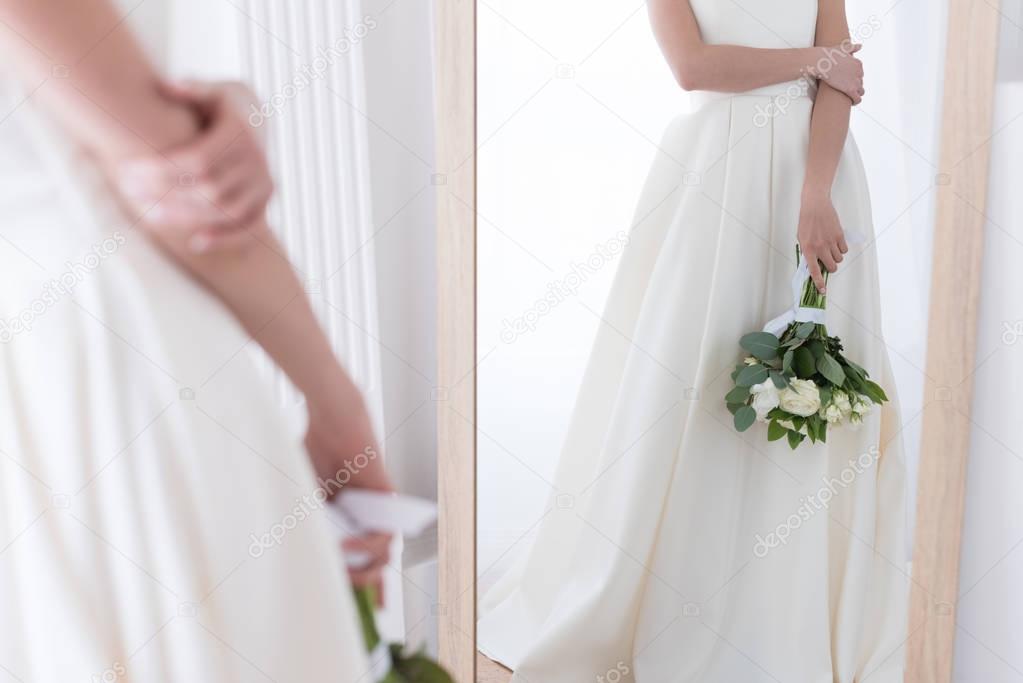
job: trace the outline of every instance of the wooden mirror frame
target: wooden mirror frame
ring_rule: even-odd
[[[435,49],[435,107],[437,122],[435,184],[437,188],[437,300],[438,358],[437,375],[438,539],[438,602],[437,606],[439,659],[459,683],[475,682],[476,562],[476,371],[476,153],[476,0],[434,0]]]
[[[949,0],[939,167],[933,245],[924,407],[920,450],[906,670],[906,683],[952,683],[967,456],[970,448],[973,376],[976,365],[976,340],[988,188],[999,21],[999,0]]]
[[[909,683],[951,683],[967,453],[970,445],[973,373],[985,218],[975,207],[986,207],[999,20],[998,0],[949,0],[949,13],[936,211],[926,370],[927,374],[917,497],[917,514],[905,681]],[[440,659],[459,683],[476,682],[476,433],[476,213],[476,0],[435,0],[436,73],[438,226],[438,401],[439,597],[437,607]]]

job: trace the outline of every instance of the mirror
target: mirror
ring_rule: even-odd
[[[850,247],[828,284],[826,330],[842,339],[844,354],[883,387],[889,399],[856,429],[832,424],[822,444],[769,425],[772,418],[753,409],[754,424],[740,433],[726,398],[752,349],[739,341],[793,307],[796,232],[801,212],[813,207],[801,199],[814,101],[796,84],[734,88],[744,94],[683,90],[670,65],[685,18],[652,2],[655,31],[645,8],[595,7],[559,2],[486,3],[478,8],[477,508],[478,681],[903,680],[905,664],[922,417],[927,395],[932,241],[939,190],[947,181],[941,161],[942,73],[945,63],[945,16],[912,2],[871,2],[848,8],[848,28],[866,70],[866,97],[854,108],[830,197]],[[704,41],[780,49],[812,47],[819,17],[816,4],[692,3]],[[793,377],[825,384],[815,365]]]

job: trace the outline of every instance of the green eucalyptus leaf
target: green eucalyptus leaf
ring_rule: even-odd
[[[830,355],[826,353],[817,360],[816,368],[828,381],[837,386],[841,386],[846,380],[846,376],[840,364]]]
[[[724,396],[726,403],[737,404],[744,404],[749,399],[750,395],[749,387],[743,386],[736,386]]]
[[[790,448],[794,450],[801,444],[804,439],[804,435],[792,430],[788,430],[787,435]]]
[[[773,420],[769,423],[767,433],[768,441],[775,441],[780,439],[785,436],[788,431],[785,427],[782,427],[777,421]]]
[[[811,351],[805,345],[796,350],[793,362],[793,368],[797,377],[803,379],[808,379],[814,375],[816,371],[816,364],[815,359]]]
[[[867,371],[854,362],[844,357],[840,358],[848,367],[852,368],[854,372],[862,377],[867,377]]]
[[[742,432],[746,431],[756,420],[756,411],[750,406],[744,406],[734,413],[733,423],[737,431]]]
[[[815,418],[812,417],[807,419],[807,434],[810,439],[811,443],[816,442],[817,438],[817,422]]]
[[[780,389],[784,388],[788,386],[788,379],[780,372],[776,370],[772,370],[770,373],[770,377],[776,388]]]
[[[769,376],[769,372],[767,368],[759,364],[745,367],[738,375],[735,379],[737,385],[745,387],[750,387],[754,385],[759,384],[767,380]]]
[[[794,355],[794,350],[790,349],[784,353],[782,360],[782,370],[787,373],[792,373],[792,366]]]
[[[745,406],[745,403],[727,403],[726,405],[729,411],[734,415],[740,409]]]
[[[879,385],[872,381],[868,380],[864,380],[865,393],[869,396],[874,403],[880,404],[889,400],[883,389]]]
[[[812,322],[802,322],[796,329],[795,333],[798,338],[803,339],[808,338],[815,328],[816,324]]]
[[[399,680],[411,683],[455,683],[449,674],[437,664],[421,653],[397,659],[394,664],[395,671],[401,676]]]
[[[767,332],[754,332],[744,335],[740,340],[740,346],[751,353],[755,357],[762,360],[770,360],[777,357],[780,340],[774,335]]]

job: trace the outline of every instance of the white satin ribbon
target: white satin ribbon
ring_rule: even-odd
[[[779,337],[792,322],[811,322],[824,325],[827,312],[823,309],[804,307],[800,305],[804,285],[809,273],[805,259],[801,258],[791,281],[791,286],[793,298],[793,306],[767,323],[762,330]]]
[[[373,650],[369,653],[370,671],[371,676],[370,681],[375,682],[383,680],[393,669],[393,665],[389,645],[385,642],[382,639]]]
[[[341,540],[375,531],[414,536],[421,534],[437,519],[436,505],[431,501],[410,496],[370,491],[363,489],[350,489],[344,491],[325,506],[327,513],[335,522],[332,526]],[[369,654],[372,681],[382,681],[392,670],[392,662],[389,645],[382,639]],[[348,567],[357,568],[370,564],[371,558],[367,553],[347,552],[345,559]]]
[[[800,254],[799,262],[791,280],[791,288],[793,300],[793,304],[791,308],[771,320],[764,326],[763,331],[779,337],[792,322],[812,322],[816,324],[826,324],[826,311],[823,309],[804,307],[800,305],[804,285],[809,275],[809,270],[805,258]],[[850,245],[859,244],[865,241],[863,234],[855,229],[849,229],[845,231],[846,243]]]

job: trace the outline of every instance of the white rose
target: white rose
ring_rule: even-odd
[[[831,402],[826,406],[822,407],[819,413],[820,417],[830,424],[834,425],[843,421],[844,416],[841,409],[835,402]]]
[[[853,410],[849,395],[845,392],[838,390],[833,392],[832,397],[827,405],[822,406],[818,414],[822,418],[832,425],[847,421],[849,420]]]
[[[757,419],[763,422],[767,422],[767,415],[770,411],[779,406],[779,393],[773,382],[769,379],[750,388],[750,392],[753,398],[752,405],[757,415]]]
[[[851,409],[853,413],[862,418],[872,412],[874,405],[870,400],[864,399],[861,398]]]
[[[821,406],[818,387],[810,380],[793,379],[788,386],[779,392],[780,407],[787,412],[804,417],[808,417],[817,413]]]
[[[837,390],[832,393],[832,402],[839,410],[843,419],[847,419],[852,411],[852,406],[849,394],[843,391]]]

